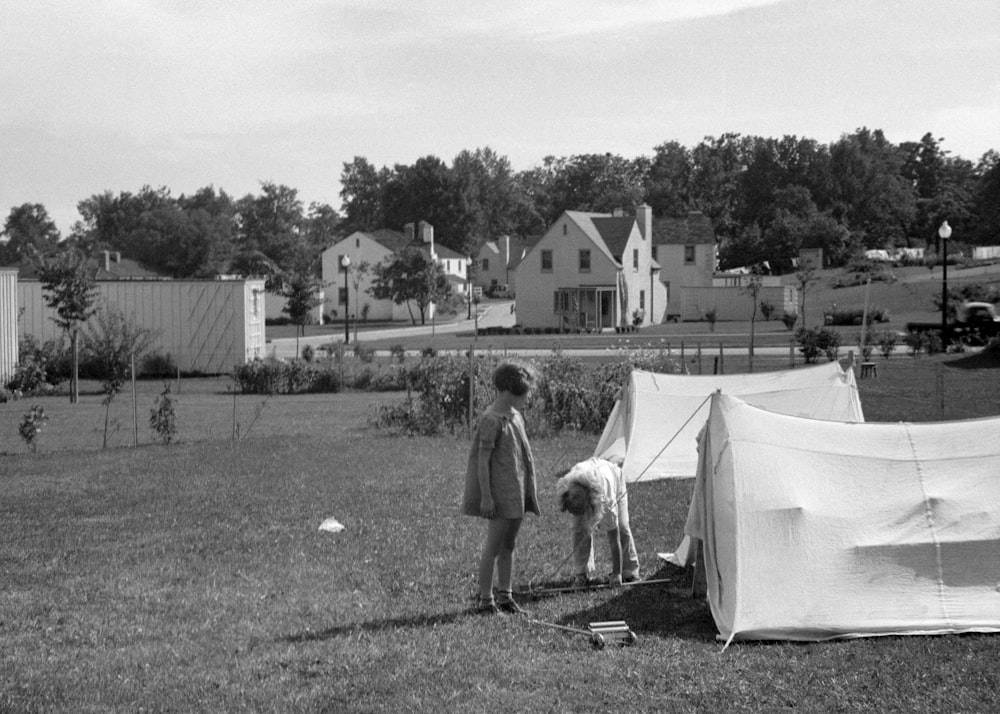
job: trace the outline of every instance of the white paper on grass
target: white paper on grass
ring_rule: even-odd
[[[336,533],[344,530],[344,525],[338,522],[335,518],[331,517],[324,520],[319,526],[319,530],[334,533]]]

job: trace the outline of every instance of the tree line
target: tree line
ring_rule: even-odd
[[[673,140],[656,146],[651,156],[628,158],[611,153],[545,157],[539,166],[514,172],[508,159],[489,148],[461,151],[450,164],[431,154],[406,164],[378,168],[360,155],[342,166],[339,211],[324,203],[303,204],[294,188],[269,182],[262,183],[259,193],[236,199],[212,185],[175,198],[167,188],[145,186],[135,193],[106,191],[78,202],[80,220],[62,237],[41,203],[13,206],[3,226],[0,264],[18,264],[34,253],[44,254],[69,245],[90,256],[109,249],[175,278],[208,277],[224,272],[264,276],[274,284],[297,275],[318,275],[320,252],[354,230],[396,229],[423,220],[433,224],[436,241],[464,255],[474,255],[483,243],[503,235],[539,235],[565,210],[605,212],[647,203],[660,218],[699,210],[711,219],[719,243],[722,268],[768,261],[778,271],[789,270],[800,248],[822,248],[828,263],[838,266],[863,249],[935,245],[937,226],[946,219],[954,229],[953,240],[974,246],[1000,242],[1000,154],[991,149],[976,162],[951,155],[931,133],[913,142],[891,143],[880,130],[861,128],[829,144],[794,136],[771,138],[731,133],[705,139],[690,149]]]

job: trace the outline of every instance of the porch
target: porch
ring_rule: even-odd
[[[613,286],[579,286],[581,287],[559,288],[554,292],[554,311],[559,321],[559,328],[580,329],[598,332],[615,327],[618,323],[616,317],[619,313],[617,302],[618,289]]]

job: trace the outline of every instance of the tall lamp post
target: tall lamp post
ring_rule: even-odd
[[[946,219],[944,220],[938,230],[938,234],[941,240],[941,248],[943,272],[942,293],[942,314],[941,318],[942,342],[947,345],[947,309],[948,303],[947,280],[947,242],[953,232]]]
[[[345,254],[341,258],[341,266],[344,272],[344,288],[345,292],[344,299],[345,330],[344,334],[345,338],[344,340],[345,344],[349,344],[350,340],[349,327],[350,329],[349,318],[349,298],[348,275],[351,262],[349,256]]]
[[[471,319],[472,294],[471,289],[471,271],[472,259],[471,256],[466,259],[466,295],[468,307],[467,315],[467,319]]]

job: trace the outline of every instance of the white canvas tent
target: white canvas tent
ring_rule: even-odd
[[[595,456],[625,455],[623,471],[627,481],[695,477],[698,460],[697,437],[708,416],[710,395],[717,391],[738,396],[749,403],[777,412],[820,419],[860,422],[864,420],[853,369],[843,369],[838,361],[821,365],[763,373],[701,376],[666,374],[634,370],[610,416],[595,450]]]
[[[712,398],[709,420],[703,433],[695,491],[685,532],[702,542],[709,604],[722,639],[816,640],[879,635],[1000,631],[1000,418],[921,424],[902,423],[852,424],[807,419],[764,411],[730,395],[718,394]]]

